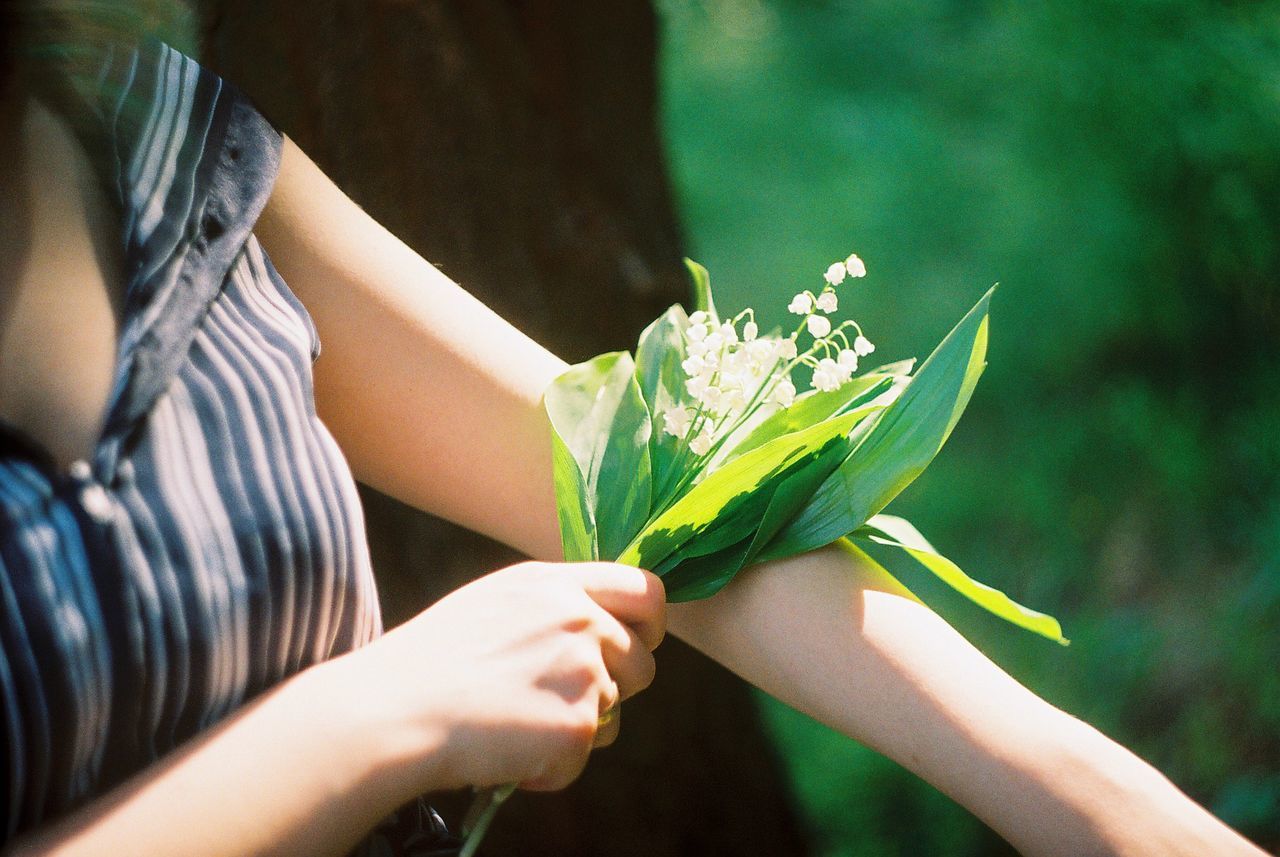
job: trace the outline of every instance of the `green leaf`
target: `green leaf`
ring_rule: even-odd
[[[706,312],[717,325],[720,321],[715,308],[710,285],[710,275],[706,268],[689,258],[685,258],[684,262],[690,273],[693,283],[693,301],[695,309]]]
[[[731,514],[771,480],[784,476],[805,457],[812,457],[822,452],[833,439],[843,439],[862,417],[859,413],[832,418],[815,426],[773,440],[713,471],[641,531],[619,557],[618,562],[652,569],[697,533],[705,531],[720,518]]]
[[[640,338],[636,354],[636,374],[641,393],[649,409],[651,417],[651,432],[649,442],[652,482],[655,491],[667,484],[680,439],[663,431],[663,415],[668,409],[695,404],[684,386],[685,375],[681,367],[684,351],[684,332],[690,324],[682,306],[674,305],[645,329]]]
[[[712,524],[652,569],[660,577],[686,560],[721,552],[747,538],[749,549],[744,556],[738,550],[740,565],[729,570],[725,582],[795,514],[847,454],[848,448],[847,438],[834,437],[822,448],[799,458],[776,476],[764,482],[729,513],[720,515]]]
[[[748,508],[736,512],[733,521],[697,536],[653,570],[663,579],[669,601],[677,602],[709,597],[732,580],[806,504],[814,492],[847,455],[848,446],[837,437],[827,444],[826,449],[754,494]]]
[[[729,582],[743,566],[746,555],[752,542],[751,537],[747,537],[734,544],[714,553],[684,560],[672,569],[662,575],[667,599],[670,603],[702,599],[713,595]]]
[[[863,375],[832,391],[811,391],[800,396],[789,407],[777,410],[758,424],[736,445],[726,459],[730,460],[773,439],[835,416],[858,409],[868,416],[881,410],[888,405],[890,401],[872,401],[894,389],[894,378],[886,375]]]
[[[598,552],[594,519],[585,482],[572,454],[558,432],[552,430],[553,456],[553,476],[562,546],[565,561],[588,561],[598,559]]]
[[[814,493],[847,456],[847,446],[832,444],[830,448],[804,467],[786,478],[776,489],[762,518],[743,562],[750,564],[787,524],[807,505]]]
[[[650,417],[636,381],[633,361],[627,352],[612,352],[574,366],[558,377],[546,391],[544,402],[553,429],[557,503],[566,552],[582,550],[584,533],[591,534],[591,559],[616,557],[649,517],[651,497],[648,443],[651,431]],[[577,476],[567,473],[572,466]]]
[[[903,393],[884,411],[864,440],[815,494],[812,501],[761,555],[761,560],[793,555],[825,545],[851,532],[882,509],[923,471],[939,451],[963,411],[985,366],[989,306],[990,290],[953,329],[913,377]]]
[[[992,613],[1018,626],[1064,645],[1070,643],[1063,635],[1059,622],[1052,617],[1025,607],[1015,602],[1002,592],[970,578],[956,565],[937,551],[910,522],[896,516],[876,515],[854,533],[857,538],[900,549],[909,555],[957,592]]]

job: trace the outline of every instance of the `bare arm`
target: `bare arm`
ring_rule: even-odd
[[[898,761],[970,809],[1023,853],[1035,855],[1220,855],[1261,853],[1177,789],[1155,769],[1086,724],[1049,705],[1003,672],[928,608],[909,596],[877,565],[846,542],[803,557],[750,570],[710,601],[671,606],[669,629],[782,700]]]
[[[333,666],[325,665],[286,683],[221,725],[79,811],[11,846],[12,857],[126,854],[145,857],[180,854],[223,857],[257,854],[339,855],[354,845],[359,831],[370,829],[400,798],[377,773],[391,758],[382,756],[381,740],[346,718],[355,712],[334,710],[341,701]],[[329,712],[325,718],[315,717],[317,711]]]
[[[245,857],[264,854],[316,857],[344,854],[384,816],[418,793],[515,781],[535,791],[562,788],[578,776],[592,748],[614,740],[617,721],[600,727],[599,712],[648,685],[654,672],[650,653],[662,635],[662,588],[651,574],[608,563],[554,564],[531,563],[498,571],[454,592],[411,621],[361,649],[305,671],[119,787],[50,826],[11,845],[14,857],[93,857],[112,853],[134,857]]]
[[[884,572],[855,551],[836,547],[751,570],[714,599],[670,608],[671,629],[761,688],[902,763],[964,804],[1029,854],[1259,853],[1127,750],[1039,699],[991,663],[932,612],[902,592]],[[550,474],[549,432],[540,405],[541,392],[564,365],[467,295],[352,204],[291,142],[287,144],[278,187],[258,230],[275,263],[315,317],[325,349],[317,365],[318,405],[361,478],[387,492],[541,557],[560,555]]]

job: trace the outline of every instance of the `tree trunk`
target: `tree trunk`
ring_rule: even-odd
[[[441,269],[539,341],[571,361],[633,345],[643,325],[689,291],[657,127],[656,24],[652,6],[638,0],[597,3],[568,0],[364,0],[205,0],[206,62],[239,86],[367,211]],[[682,644],[669,638],[658,652],[659,676],[649,691],[627,703],[621,739],[596,755],[578,784],[557,795],[517,794],[499,815],[484,849],[490,855],[685,857],[692,855],[797,855],[805,852],[770,745],[743,683]],[[366,490],[370,538],[389,625],[402,620],[462,582],[517,558],[508,550]],[[465,794],[436,800],[454,825]]]

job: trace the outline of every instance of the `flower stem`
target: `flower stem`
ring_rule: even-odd
[[[478,791],[472,801],[464,819],[462,830],[464,841],[458,857],[473,857],[482,840],[502,803],[514,792],[516,785],[511,783]]]

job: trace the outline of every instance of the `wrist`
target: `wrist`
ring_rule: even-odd
[[[1056,758],[1061,761],[1063,799],[1088,823],[1099,853],[1122,855],[1168,854],[1172,857],[1207,854],[1224,855],[1257,855],[1260,851],[1184,793],[1156,769],[1091,726],[1063,713],[1063,724],[1057,734]]]
[[[312,722],[311,728],[319,730],[334,764],[335,776],[343,781],[335,786],[367,795],[385,805],[387,812],[420,794],[448,787],[448,778],[441,762],[447,731],[435,721],[414,716],[408,705],[397,705],[397,689],[389,686],[370,660],[368,647],[312,667],[296,677],[298,705],[305,707],[301,715]]]

